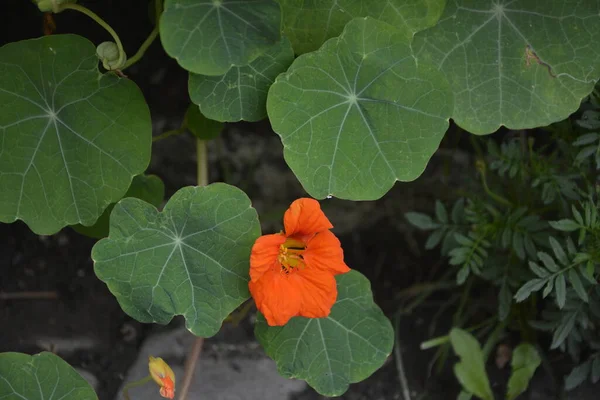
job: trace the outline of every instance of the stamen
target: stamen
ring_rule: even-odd
[[[305,246],[303,242],[295,239],[288,239],[280,246],[278,258],[278,261],[281,265],[281,272],[288,274],[292,272],[296,269],[303,269],[305,266],[304,260],[302,255],[305,250]]]

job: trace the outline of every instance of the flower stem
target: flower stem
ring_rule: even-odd
[[[100,17],[92,11],[85,7],[78,4],[70,3],[62,3],[58,8],[57,13],[67,9],[78,11],[86,15],[92,19],[104,28],[113,38],[118,48],[119,52],[119,60],[118,64],[123,65],[125,61],[125,52],[123,46],[119,37],[113,28]]]
[[[152,381],[152,377],[149,375],[140,380],[128,383],[123,389],[123,396],[126,400],[130,400],[130,397],[128,391],[133,388],[139,386],[143,385],[151,381]]]
[[[167,131],[159,135],[152,138],[152,142],[154,142],[165,139],[171,136],[177,135],[185,132],[186,130],[187,129],[182,127],[177,129]]]
[[[153,29],[150,34],[142,44],[136,53],[130,58],[126,62],[122,69],[126,69],[140,60],[143,56],[149,47],[157,37],[159,32],[159,22],[160,16],[162,12],[162,0],[155,0],[155,25]]]
[[[181,400],[185,400],[189,391],[196,367],[197,362],[201,352],[204,340],[204,337],[195,337],[190,353],[188,355],[184,368],[184,375],[180,389],[178,399]],[[206,155],[206,142],[197,138],[197,167],[198,177],[197,175],[198,186],[206,186],[208,183],[208,163]]]

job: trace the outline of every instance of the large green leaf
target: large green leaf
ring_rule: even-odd
[[[195,74],[190,74],[189,83],[190,100],[199,105],[201,111],[205,116],[214,120],[226,122],[234,122],[242,120],[251,121],[257,121],[263,119],[267,116],[266,107],[267,92],[276,77],[287,69],[294,59],[294,54],[288,39],[284,37],[278,44],[270,49],[247,66],[239,67],[233,67],[223,76],[210,76]]]
[[[96,394],[86,380],[82,377],[68,364],[59,357],[51,353],[45,352],[32,356],[25,354],[8,352],[10,353],[0,353],[0,399],[7,400],[97,400]]]
[[[317,51],[299,56],[286,73],[280,75],[269,91],[267,109],[273,127],[283,141],[285,159],[306,190],[315,198],[324,198],[329,195],[351,200],[370,200],[379,198],[391,188],[396,180],[410,181],[418,177],[437,148],[447,128],[453,102],[447,82],[441,73],[423,63],[416,63],[411,51],[408,38],[386,23],[369,18],[352,19],[339,38],[330,39]]]
[[[565,118],[578,109],[581,99],[590,93],[600,75],[600,50],[596,44],[600,41],[600,2],[596,0],[585,1],[573,0],[455,0],[448,4],[439,23],[435,27],[416,34],[414,45],[419,60],[434,63],[446,75],[456,96],[453,118],[461,127],[475,134],[487,134],[495,131],[502,125],[512,129],[521,129],[543,126]]]
[[[367,378],[383,364],[392,351],[394,336],[391,324],[373,300],[369,281],[357,271],[353,271],[337,276],[338,298],[328,317],[319,319],[297,317],[293,318],[283,327],[269,327],[260,313],[255,328],[256,336],[268,355],[276,361],[279,372],[285,377],[302,379],[320,393],[327,396],[339,396],[347,390],[350,383],[358,382]]]
[[[284,34],[289,37],[296,53],[301,54],[318,49],[326,40],[339,35],[350,20],[356,17],[365,17],[369,16],[389,23],[394,26],[400,26],[408,28],[406,32],[410,34],[434,25],[438,20],[443,11],[446,0],[388,0],[384,1],[364,0],[278,0],[282,9]]]
[[[233,66],[244,66],[251,62],[280,40],[280,6],[273,0],[166,0],[160,22],[160,35],[163,46],[168,54],[177,60],[182,67],[191,72],[206,75],[223,75]]]
[[[133,180],[131,185],[126,193],[123,197],[134,197],[145,201],[158,208],[161,204],[164,198],[165,186],[161,179],[154,175],[137,175]],[[97,238],[103,238],[109,235],[109,222],[110,214],[116,203],[112,203],[99,218],[93,226],[84,226],[79,224],[72,227],[77,232],[90,237]]]
[[[257,216],[248,198],[241,190],[229,185],[217,183],[204,187],[187,187],[179,190],[169,201],[162,212],[158,212],[154,207],[138,199],[128,198],[121,200],[115,207],[110,218],[110,236],[98,242],[91,251],[97,276],[107,284],[109,289],[116,297],[124,311],[140,322],[168,323],[174,315],[184,315],[189,330],[198,336],[209,337],[217,333],[224,319],[244,301],[249,297],[248,285],[250,249],[261,231]]]
[[[9,223],[21,218],[37,234],[53,234],[65,226],[79,223],[92,225],[108,205],[123,196],[135,175],[142,173],[149,163],[151,146],[151,122],[148,108],[140,91],[131,80],[118,78],[114,73],[100,74],[94,45],[83,37],[72,35],[54,35],[7,44],[0,49],[0,221]]]
[[[451,344],[456,354],[460,357],[460,361],[454,367],[455,374],[462,386],[466,391],[475,395],[484,400],[492,400],[494,399],[485,367],[485,363],[481,347],[476,339],[470,333],[454,327],[449,335]]]

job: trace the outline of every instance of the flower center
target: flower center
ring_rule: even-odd
[[[305,250],[305,244],[301,241],[294,239],[289,238],[279,247],[278,262],[282,265],[281,271],[286,273],[290,273],[294,269],[301,269],[305,267],[305,263],[302,255]]]

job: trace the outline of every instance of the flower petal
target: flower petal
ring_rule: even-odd
[[[281,234],[272,234],[270,235],[265,235],[258,238],[253,245],[250,258],[250,277],[252,282],[256,282],[262,275],[276,264],[280,245],[284,243],[287,238]]]
[[[302,299],[297,282],[289,279],[293,274],[289,275],[275,269],[269,269],[256,281],[250,281],[249,286],[251,294],[254,299],[258,309],[264,316],[269,326],[280,326],[284,325],[293,317],[299,314]]]
[[[333,226],[321,209],[318,201],[308,198],[300,198],[292,203],[284,215],[284,220],[285,232],[287,236],[297,236],[312,235],[333,228]]]
[[[323,318],[328,316],[337,298],[337,290],[336,281],[331,273],[317,269],[307,268],[303,270],[299,271],[291,276],[301,287],[300,291],[302,302],[299,314],[301,316],[311,318]]]
[[[340,242],[336,236],[330,231],[325,231],[316,235],[308,241],[306,250],[303,255],[307,268],[324,270],[335,275],[349,272],[350,268],[345,264],[343,252]]]

